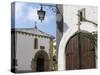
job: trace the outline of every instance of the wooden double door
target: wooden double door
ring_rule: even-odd
[[[65,55],[66,59],[65,58],[66,62],[66,70],[77,69],[82,69],[95,68],[96,66],[95,51],[95,47],[94,42],[92,38],[92,35],[89,33],[82,33],[80,32],[71,37],[66,45],[65,51]]]

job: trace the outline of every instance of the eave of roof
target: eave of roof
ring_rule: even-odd
[[[42,36],[54,39],[56,38],[54,36],[44,32],[38,29],[32,28],[14,28],[10,30],[13,30],[11,31],[21,32],[29,34]]]

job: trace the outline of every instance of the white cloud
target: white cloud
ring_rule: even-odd
[[[16,16],[15,14],[16,20],[29,21],[38,21],[38,18],[37,11],[39,9],[35,8],[31,7],[33,6],[29,6],[25,3],[16,3],[16,8],[15,6],[16,11],[15,9]],[[24,11],[25,10],[27,11]]]
[[[16,3],[15,6],[15,12],[16,16],[15,14],[16,19],[20,19],[18,18],[21,17],[23,14],[22,9],[27,5],[24,3]]]
[[[26,15],[27,20],[34,21],[38,21],[37,8],[34,8],[30,7],[28,13],[27,17]]]

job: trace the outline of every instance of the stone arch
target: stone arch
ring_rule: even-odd
[[[67,70],[74,69],[81,69],[84,68],[82,69],[91,68],[95,68],[96,67],[95,56],[95,47],[94,42],[92,38],[89,37],[92,36],[91,33],[84,31],[79,31],[81,32],[77,32],[69,38],[66,44],[65,49],[65,63],[66,65],[65,66]]]
[[[37,72],[37,63],[40,64],[36,61],[38,61],[38,59],[42,59],[43,61],[43,63],[44,67],[43,65],[44,69],[41,71],[50,71],[50,62],[48,54],[44,51],[42,50],[41,50],[37,52],[32,60],[31,65],[32,71]]]

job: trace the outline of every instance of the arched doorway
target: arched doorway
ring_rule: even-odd
[[[48,55],[45,51],[41,50],[39,51],[35,54],[34,60],[33,58],[32,61],[32,65],[31,63],[32,69],[32,71],[38,72],[49,71],[50,71],[50,61]]]
[[[71,37],[66,45],[65,52],[66,67],[66,70],[76,69],[80,69],[95,68],[96,66],[95,53],[95,49],[94,40],[92,39],[92,35],[89,33],[85,33],[79,32],[77,33]]]

